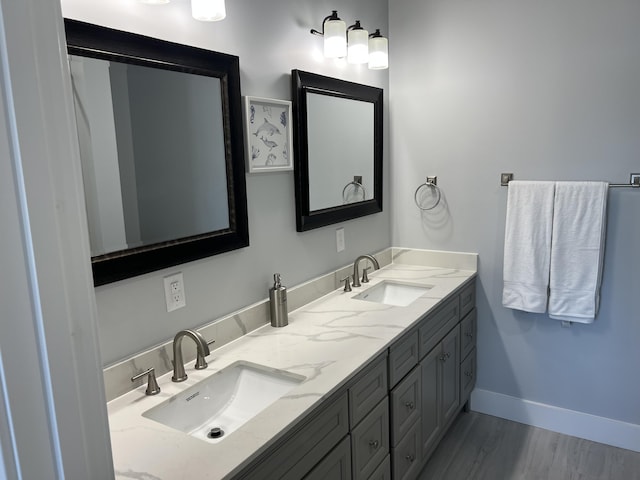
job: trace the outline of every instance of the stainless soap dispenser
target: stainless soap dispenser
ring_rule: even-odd
[[[281,285],[281,277],[279,273],[275,273],[274,276],[274,284],[269,293],[270,305],[271,325],[274,327],[283,327],[288,325],[287,296],[286,287]]]

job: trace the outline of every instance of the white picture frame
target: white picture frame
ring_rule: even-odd
[[[291,121],[292,107],[292,102],[281,100],[250,96],[244,96],[243,101],[245,125],[245,154],[248,173],[257,173],[293,170],[293,147]]]

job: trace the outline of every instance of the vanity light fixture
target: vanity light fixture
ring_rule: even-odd
[[[369,52],[369,36],[368,31],[361,27],[359,20],[356,20],[355,24],[347,28],[347,62],[351,64],[362,64],[368,62]]]
[[[347,54],[346,23],[338,17],[337,10],[333,10],[331,15],[324,18],[322,24],[322,32],[321,32],[311,28],[311,34],[322,36],[324,37],[324,56],[327,58],[344,58]]]
[[[386,37],[382,36],[379,29],[376,29],[374,33],[369,35],[369,54],[368,65],[369,69],[388,69],[388,41]]]
[[[226,17],[225,0],[191,0],[191,9],[193,18],[200,21],[218,21],[222,20]],[[152,5],[159,5],[168,4],[171,0],[139,0],[140,3]]]
[[[351,64],[363,64],[368,63],[368,68],[373,70],[388,69],[388,39],[381,34],[378,28],[371,34],[361,26],[360,21],[356,20],[354,24],[346,28],[346,23],[339,18],[336,10],[333,10],[331,15],[324,18],[322,24],[322,32],[312,28],[309,33],[324,37],[324,58],[347,58],[347,62]]]

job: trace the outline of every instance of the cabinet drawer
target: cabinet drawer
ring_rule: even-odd
[[[368,480],[392,480],[391,473],[391,464],[390,455],[387,455],[384,460],[373,473]]]
[[[304,480],[324,480],[328,479],[343,480],[348,480],[352,479],[351,464],[351,459],[350,436],[346,436],[320,463],[318,463],[308,475],[304,477]]]
[[[475,281],[474,281],[462,290],[459,296],[460,298],[460,317],[462,318],[474,308],[476,302],[476,298]]]
[[[418,331],[414,330],[392,345],[389,350],[389,377],[390,387],[394,386],[419,362],[418,339]]]
[[[476,350],[474,347],[462,363],[460,367],[460,379],[461,403],[465,404],[468,400],[471,392],[475,386],[476,378]]]
[[[477,311],[474,307],[470,312],[460,323],[461,329],[461,358],[465,358],[471,351],[474,347],[476,342],[477,324]]]
[[[352,450],[352,462],[353,476],[354,480],[368,479],[389,452],[389,425],[388,402],[387,397],[374,408],[374,410],[351,432]]]
[[[424,319],[421,323],[419,330],[419,353],[421,359],[437,344],[438,344],[444,335],[459,322],[459,297],[457,296],[449,300],[440,308],[435,312]]]
[[[349,402],[350,424],[352,428],[360,422],[383,398],[387,396],[388,389],[387,372],[386,364],[387,360],[385,354],[373,361],[371,365],[362,373],[357,378],[348,390],[349,396]]]
[[[394,448],[413,426],[416,425],[420,417],[421,391],[421,383],[420,366],[416,366],[390,393],[391,415],[391,444]]]
[[[394,480],[408,480],[416,478],[420,472],[422,464],[420,453],[421,449],[420,430],[417,423],[401,441],[397,447],[392,450],[392,471]]]
[[[270,479],[283,479],[298,480],[310,471],[348,432],[348,401],[345,393],[329,404],[293,433],[263,456],[264,460],[259,462],[243,479],[265,480]]]

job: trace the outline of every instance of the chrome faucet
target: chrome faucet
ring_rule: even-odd
[[[184,336],[187,336],[194,340],[196,344],[198,357],[195,367],[197,369],[203,369],[207,367],[207,362],[203,359],[210,354],[208,343],[200,333],[194,330],[186,329],[178,332],[174,338],[173,345],[174,370],[172,378],[172,381],[177,382],[181,382],[187,379],[187,374],[185,373],[183,357],[181,347],[182,340]]]
[[[371,255],[361,255],[355,260],[354,264],[353,283],[353,287],[360,287],[361,285],[359,274],[359,262],[364,259],[366,259],[373,263],[374,267],[376,270],[380,268],[378,261]],[[368,278],[366,276],[366,268],[363,275],[363,280],[365,283],[368,282]]]

